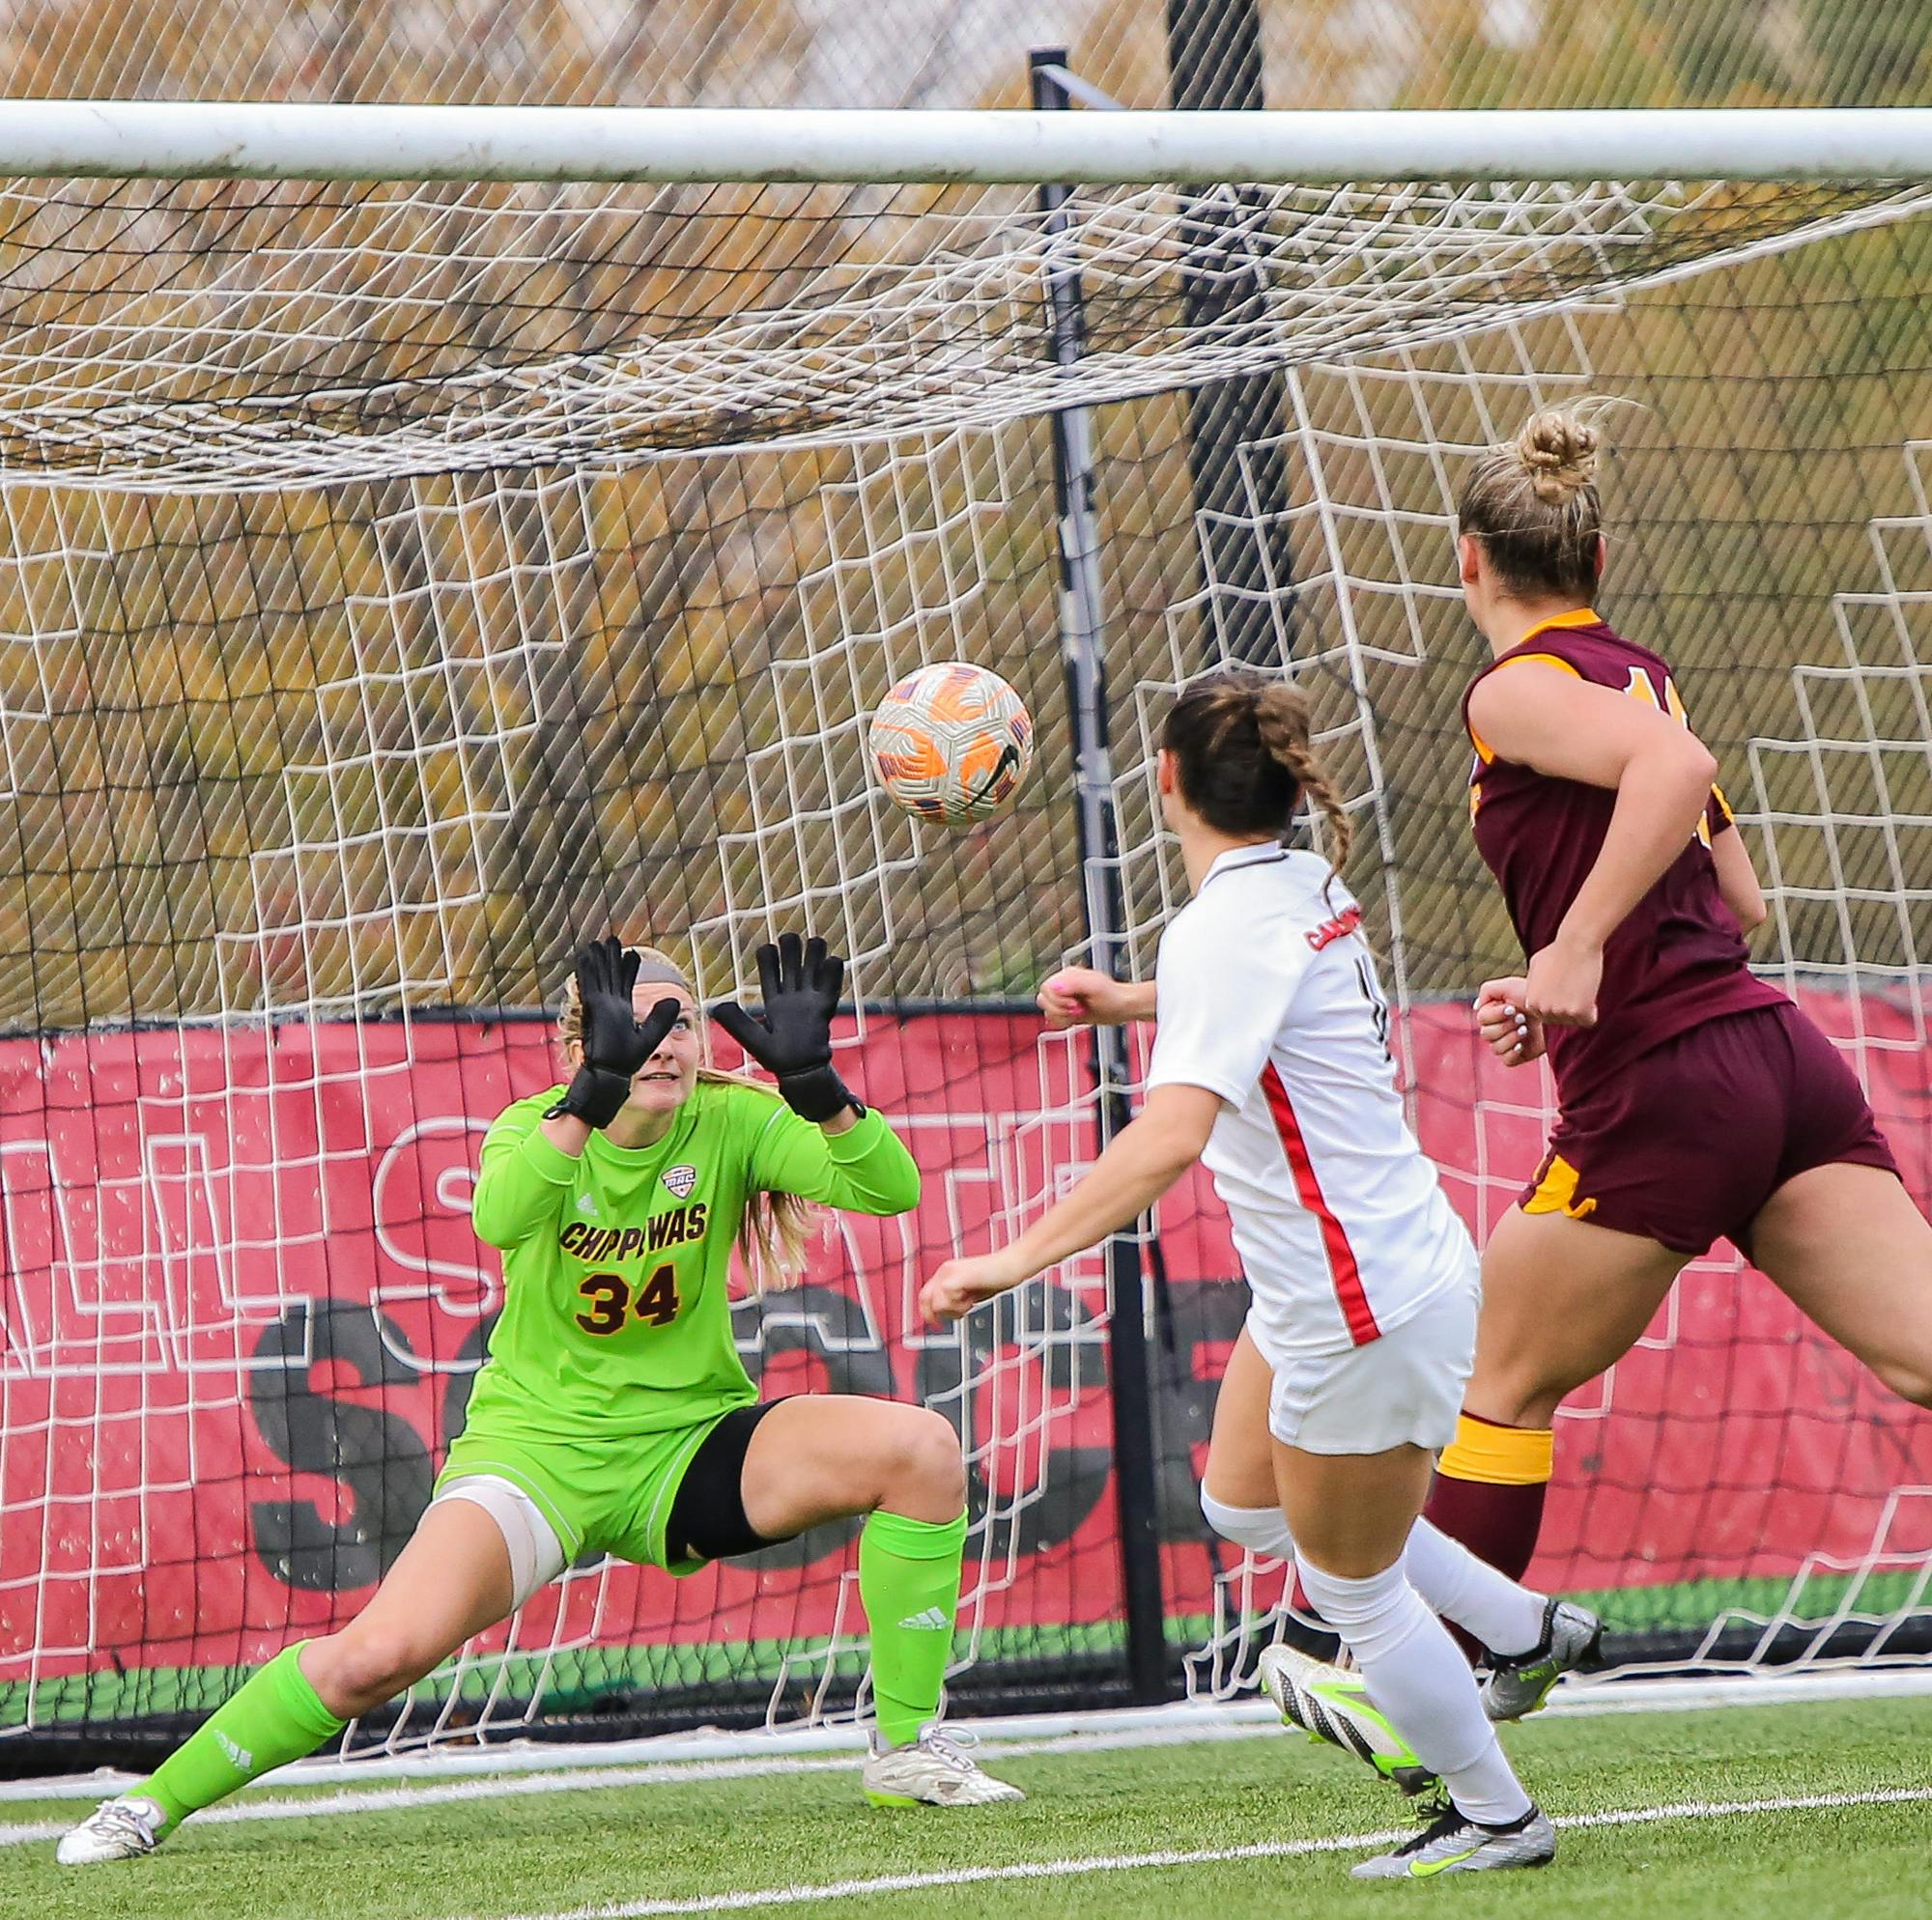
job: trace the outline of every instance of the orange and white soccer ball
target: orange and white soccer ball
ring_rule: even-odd
[[[867,739],[876,776],[891,801],[911,815],[948,825],[966,825],[993,817],[1010,802],[1029,772],[1035,752],[1033,720],[1015,690],[998,674],[963,661],[925,665],[895,685],[872,716]]]

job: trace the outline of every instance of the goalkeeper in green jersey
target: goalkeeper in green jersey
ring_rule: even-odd
[[[727,1002],[711,1017],[777,1078],[777,1089],[705,1068],[702,1019],[686,977],[665,955],[605,940],[579,954],[560,1021],[572,1080],[509,1107],[488,1132],[472,1204],[475,1231],[503,1252],[505,1305],[429,1509],[367,1607],[340,1632],[292,1645],[247,1681],[138,1789],[106,1802],[61,1842],[59,1860],[78,1865],[148,1853],[187,1816],[320,1745],[438,1667],[473,1635],[501,1621],[587,1548],[679,1573],[782,1540],[826,1521],[863,1514],[858,1582],[870,1627],[876,1727],[863,1786],[877,1804],[966,1804],[1019,1798],[931,1725],[952,1643],[966,1523],[963,1463],[954,1431],[938,1412],[861,1396],[810,1394],[760,1404],[737,1355],[730,1326],[726,1275],[735,1246],[761,1284],[798,1269],[813,1202],[889,1216],[916,1204],[920,1175],[901,1141],[843,1087],[832,1063],[830,1032],[844,968],[820,943],[788,935],[758,952],[764,1004],[755,1016]]]

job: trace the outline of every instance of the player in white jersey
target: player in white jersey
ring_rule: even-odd
[[[1157,774],[1165,820],[1179,839],[1193,896],[1164,933],[1153,993],[1075,969],[1051,981],[1041,999],[1052,1022],[1158,1018],[1145,1107],[1071,1191],[1008,1247],[941,1266],[921,1294],[927,1317],[947,1321],[1137,1220],[1200,1157],[1227,1205],[1254,1301],[1220,1398],[1203,1495],[1210,1522],[1241,1543],[1293,1557],[1304,1592],[1350,1651],[1368,1705],[1448,1791],[1435,1820],[1416,1839],[1354,1869],[1359,1878],[1411,1877],[1545,1864],[1555,1837],[1502,1756],[1468,1667],[1436,1615],[1445,1613],[1499,1652],[1533,1647],[1548,1606],[1418,1520],[1437,1450],[1452,1438],[1472,1356],[1479,1286],[1475,1251],[1405,1121],[1386,1043],[1387,1016],[1355,905],[1327,861],[1282,844],[1304,797],[1328,816],[1330,844],[1346,858],[1348,816],[1311,747],[1306,702],[1278,680],[1228,671],[1198,681],[1179,697],[1163,727]],[[1369,1757],[1359,1715],[1324,1726],[1323,1702],[1274,1676],[1269,1688],[1311,1732]]]
[[[1472,1243],[1406,1123],[1386,1044],[1387,1015],[1359,928],[1361,914],[1319,855],[1265,842],[1218,853],[1161,942],[1157,974],[1157,1031],[1147,1086],[1206,1087],[1226,1103],[1202,1155],[1229,1210],[1236,1251],[1256,1282],[1249,1330],[1275,1375],[1274,1425],[1299,1430],[1309,1421],[1356,1444],[1425,1443],[1441,1423],[1426,1401],[1373,1394],[1360,1407],[1298,1406],[1322,1369],[1305,1367],[1391,1337],[1432,1309],[1437,1345],[1451,1358],[1473,1311],[1479,1269]]]

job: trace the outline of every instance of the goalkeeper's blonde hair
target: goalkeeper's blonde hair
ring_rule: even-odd
[[[825,1211],[794,1194],[749,1193],[734,1240],[753,1289],[758,1295],[794,1286],[802,1280],[811,1243],[824,1234]],[[565,1049],[582,1045],[583,1008],[574,971],[565,980],[558,1018],[558,1039]],[[672,974],[702,1016],[686,972],[672,956],[654,946],[627,944],[623,950]],[[701,1059],[696,1075],[701,1084],[754,1087],[769,1094],[773,1088],[745,1075],[726,1073]]]

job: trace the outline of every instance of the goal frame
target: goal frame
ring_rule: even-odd
[[[1932,183],[1932,108],[1442,112],[1282,112],[859,111],[440,106],[35,100],[0,100],[0,173],[15,179],[612,184],[1034,185],[1196,185],[1547,182]],[[1063,653],[1092,661],[1095,636],[1066,632],[1083,605],[1080,559],[1093,538],[1074,509],[1092,473],[1083,401],[1049,406],[1065,490],[1060,504]],[[1136,1700],[1160,1699],[1165,1656],[1158,1585],[1128,1646],[1142,1656],[1131,1677]],[[1078,276],[1060,276],[1050,288],[1061,366],[1079,358]],[[1104,789],[1105,736],[1077,742],[1089,787]],[[1158,1566],[1150,1492],[1133,1517]],[[1089,688],[1068,690],[1075,718],[1105,708]],[[1108,863],[1106,833],[1083,838],[1088,860]],[[1125,1259],[1115,1279],[1139,1284],[1138,1259]],[[1123,1067],[1099,1077],[1103,1089],[1124,1083]]]
[[[1178,184],[1576,179],[1932,181],[1932,108],[1274,111],[1229,113],[1130,110],[1098,114],[1005,110],[619,108],[0,99],[0,176],[601,183],[986,184]]]

